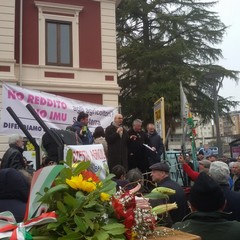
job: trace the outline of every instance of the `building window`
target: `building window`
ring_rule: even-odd
[[[46,20],[46,64],[49,65],[70,66],[72,66],[72,23],[68,22],[62,22]]]
[[[38,8],[39,32],[39,65],[43,66],[48,65],[60,67],[70,67],[79,68],[79,14],[83,9],[83,7],[78,5],[66,4],[55,3],[50,1],[49,2],[43,1],[34,1],[37,8]]]

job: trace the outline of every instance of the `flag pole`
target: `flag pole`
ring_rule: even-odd
[[[181,122],[182,134],[181,151],[184,158],[185,160],[186,149],[185,142],[186,132],[185,127],[186,115],[185,111],[186,105],[187,104],[186,97],[183,90],[182,86],[182,82],[180,80],[180,93],[181,111]],[[183,182],[183,186],[186,187],[187,187],[187,177],[185,172],[183,172],[182,180]]]
[[[192,131],[192,157],[194,170],[197,171],[198,169],[198,165],[196,153],[196,146],[195,139],[195,135],[193,131],[194,130],[195,132],[195,126],[194,129]]]
[[[183,90],[182,86],[182,82],[180,80],[180,94],[181,110],[181,123],[182,133],[182,137],[181,146],[182,154],[185,155],[186,148],[185,145],[185,138],[186,134],[185,129],[185,122],[184,118],[185,116],[185,106],[186,104]]]
[[[181,106],[181,114],[182,132],[183,132],[182,137],[182,150],[183,154],[185,153],[186,149],[185,143],[185,139],[187,132],[188,129],[190,129],[190,133],[189,133],[192,138],[191,139],[191,144],[192,158],[195,172],[198,168],[198,164],[196,156],[196,151],[195,138],[196,134],[195,130],[195,126],[192,114],[185,94],[182,86],[182,82],[180,80],[180,88]],[[187,123],[188,127],[186,125]]]

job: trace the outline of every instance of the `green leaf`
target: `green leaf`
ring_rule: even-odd
[[[65,213],[67,212],[67,210],[65,206],[61,201],[57,201],[57,208],[58,208],[60,212]]]
[[[84,220],[89,227],[89,228],[93,230],[94,229],[94,225],[91,219],[87,216],[86,217],[85,215]]]
[[[84,210],[84,214],[86,215],[91,219],[93,219],[100,216],[101,214],[101,213],[94,211],[92,211]]]
[[[108,174],[104,180],[101,182],[105,182],[111,180],[112,180],[113,176],[114,177],[116,176],[113,174]]]
[[[90,208],[94,206],[96,206],[97,202],[93,200],[88,203],[89,204],[84,205],[84,208]]]
[[[103,184],[103,187],[99,189],[101,190],[98,191],[108,193],[112,191],[116,191],[116,183],[115,182],[111,180],[111,181],[107,183],[109,184]]]
[[[74,217],[74,221],[78,227],[78,228],[82,233],[86,233],[86,232],[88,228],[87,224],[86,223],[83,219],[83,218],[76,215]]]
[[[47,229],[50,230],[56,230],[58,227],[59,226],[62,224],[58,222],[52,222],[54,223],[50,223],[47,225]]]
[[[114,238],[112,239],[117,240],[126,240],[126,237],[123,235],[119,235],[121,236],[114,236]]]
[[[81,191],[77,191],[76,194],[76,198],[80,198],[85,197],[84,193]]]
[[[95,238],[99,240],[108,240],[109,238],[109,234],[103,230],[98,230],[100,231],[96,231],[94,235]]]
[[[66,192],[63,200],[66,205],[67,203],[67,205],[72,207],[75,208],[78,206],[78,201],[74,197],[67,193]]]
[[[41,201],[43,201],[43,202],[47,199],[52,195],[57,192],[63,191],[68,189],[68,186],[65,184],[60,184],[58,185],[57,185],[47,190],[47,192],[42,196]]]
[[[70,166],[68,167],[72,168],[73,160],[73,153],[72,149],[69,149],[67,152],[66,158],[66,162],[65,162],[67,166]]]
[[[105,206],[101,204],[97,203],[94,205],[94,209],[99,212],[105,212]]]
[[[102,227],[102,229],[103,229],[108,232],[108,233],[112,235],[116,235],[123,234],[125,232],[125,228],[123,224],[118,223],[114,223],[112,224],[108,224]]]
[[[73,176],[77,176],[78,175],[83,171],[89,168],[90,166],[90,161],[82,161],[81,163],[80,161],[76,168],[73,169]]]
[[[65,225],[63,225],[63,228],[66,234],[68,235],[74,233],[74,231]]]
[[[114,236],[114,240],[126,240],[126,238],[124,234],[118,236],[116,236],[118,235]]]
[[[76,199],[78,206],[77,204],[78,207],[82,207],[86,200],[86,196],[81,192],[79,190],[76,194]]]
[[[75,240],[84,239],[80,237],[79,233],[75,232],[70,232],[72,233],[69,233],[66,235],[62,237],[59,237],[58,240]]]
[[[62,182],[63,180],[65,183],[66,179],[71,179],[72,174],[72,170],[71,169],[66,167],[67,168],[64,168],[60,173],[60,177]]]

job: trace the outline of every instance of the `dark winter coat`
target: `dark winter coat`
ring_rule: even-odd
[[[240,192],[240,177],[239,177],[234,181],[233,190],[235,190],[233,191]]]
[[[7,211],[8,211],[12,212],[14,216],[17,221],[18,222],[23,220],[26,208],[26,204],[28,199],[28,197],[30,190],[30,183],[22,173],[15,169],[11,168],[7,168],[5,169],[1,169],[0,172],[0,212]]]
[[[240,222],[234,221],[230,221],[226,220],[228,214],[221,212],[193,212],[184,218],[182,222],[179,222],[173,225],[173,228],[186,232],[197,235],[201,237],[201,240],[227,240],[225,239],[234,240],[239,240],[240,232]]]
[[[220,184],[220,186],[224,193],[226,200],[226,206],[224,210],[224,212],[231,212],[230,216],[229,214],[228,216],[228,220],[235,220],[240,221],[240,204],[239,206],[240,200],[240,192],[237,192],[231,191],[228,184]]]
[[[115,165],[119,164],[123,166],[126,170],[127,172],[128,168],[128,164],[127,159],[128,154],[127,149],[127,142],[128,136],[127,132],[123,127],[123,132],[122,137],[115,131],[117,131],[117,127],[112,124],[106,128],[105,133],[105,138],[108,144],[108,164],[110,172]]]
[[[170,215],[173,223],[180,221],[189,213],[189,208],[188,208],[186,196],[184,191],[182,187],[176,182],[170,179],[170,177],[166,177],[161,181],[157,183],[157,186],[160,187],[165,187],[170,188],[177,191],[176,192],[174,195],[169,196],[169,198],[168,203],[172,203],[176,202],[178,207],[178,208],[169,212]]]
[[[161,138],[157,132],[155,131],[153,134],[149,134],[148,132],[147,136],[148,140],[148,144],[150,147],[154,147],[156,150],[156,152],[147,151],[148,155],[149,166],[150,166],[158,162],[160,162],[162,153],[163,153],[164,149],[163,143]]]
[[[1,168],[11,168],[20,169],[24,169],[26,165],[22,154],[24,150],[22,148],[18,147],[15,145],[10,145],[10,147],[5,153],[3,156],[1,163]]]
[[[74,128],[75,130],[82,141],[83,145],[85,145],[92,144],[94,139],[93,138],[92,134],[88,127],[86,126],[87,127],[87,131],[82,136],[80,133],[81,129],[85,126],[82,122],[77,121],[76,120],[72,126],[73,130]]]
[[[142,171],[140,172],[145,172],[147,171],[149,166],[146,154],[146,150],[144,146],[142,145],[147,143],[147,138],[146,133],[142,131],[138,132],[136,132],[132,129],[131,128],[128,132],[128,137],[129,135],[128,142],[128,166],[129,170],[134,168],[138,168]],[[137,138],[135,139],[131,139],[129,138],[133,135],[137,136]]]

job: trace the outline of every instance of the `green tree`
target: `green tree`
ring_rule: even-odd
[[[118,67],[120,72],[118,81],[121,88],[120,99],[123,113],[130,123],[135,118],[140,118],[147,122],[153,120],[153,103],[161,97],[165,97],[165,106],[167,127],[176,124],[176,119],[179,119],[180,111],[180,98],[179,83],[182,81],[184,88],[187,89],[186,95],[192,107],[192,110],[200,114],[207,120],[213,117],[215,113],[214,109],[212,89],[213,83],[217,83],[218,88],[222,86],[222,79],[225,77],[238,81],[237,72],[229,70],[215,64],[222,56],[221,49],[215,48],[215,45],[221,43],[227,27],[221,21],[217,13],[209,10],[217,1],[205,2],[194,0],[123,0],[120,4],[117,10],[117,32],[118,54]],[[231,107],[236,105],[238,102],[218,96],[218,107],[220,115],[226,113]]]

